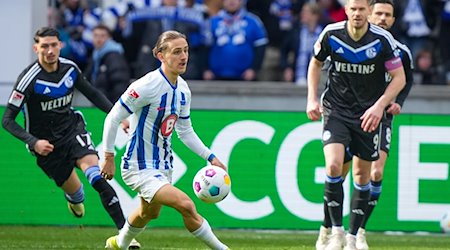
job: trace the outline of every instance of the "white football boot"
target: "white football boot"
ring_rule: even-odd
[[[331,233],[331,228],[327,228],[322,225],[321,226],[319,231],[319,235],[315,245],[316,249],[317,250],[325,250],[326,247],[328,243],[329,237]]]
[[[356,247],[356,236],[348,233],[346,236],[346,244],[344,248],[344,250],[359,250]]]
[[[369,250],[369,247],[366,240],[366,233],[365,229],[361,228],[360,227],[357,233],[356,240],[356,247],[360,250]]]
[[[325,249],[326,250],[342,250],[342,248],[346,245],[346,241],[344,229],[343,227],[332,227],[331,234],[329,237],[328,243]]]

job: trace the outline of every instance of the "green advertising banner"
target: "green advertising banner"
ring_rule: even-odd
[[[205,161],[193,153],[174,136],[173,141],[175,160],[174,184],[192,197],[199,211],[214,227],[237,228],[317,230],[323,215],[322,205],[325,171],[321,140],[321,123],[309,121],[304,112],[221,111],[217,110],[193,110],[191,114],[195,130],[202,140],[228,166],[232,182],[232,193],[223,201],[216,204],[206,204],[197,199],[192,190],[192,180],[197,170],[206,165]],[[378,231],[439,231],[439,220],[445,212],[450,210],[450,181],[449,177],[450,149],[450,117],[438,115],[416,115],[405,114],[397,116],[394,123],[390,155],[386,164],[382,196],[367,228]],[[2,172],[0,179],[1,187],[0,224],[93,225],[114,225],[103,209],[97,194],[79,171],[86,193],[86,217],[77,220],[68,212],[63,193],[37,166],[34,158],[27,151],[23,143],[1,128],[0,133],[1,142],[0,161]],[[88,128],[97,147],[101,151],[101,136],[105,114],[95,108],[83,108],[82,111],[88,123]],[[125,214],[130,213],[139,203],[139,198],[122,182],[118,168],[116,178],[110,182],[118,194]],[[149,226],[182,226],[182,217],[171,208],[164,207],[160,217]],[[344,184],[345,199],[344,224],[348,224],[351,177]],[[123,154],[127,136],[120,131],[116,142],[117,154]],[[1,115],[5,108],[0,108]]]

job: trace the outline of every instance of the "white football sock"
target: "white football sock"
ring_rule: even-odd
[[[196,230],[192,232],[191,232],[194,236],[202,241],[208,246],[212,249],[217,250],[225,250],[229,248],[224,244],[218,240],[218,239],[214,234],[207,220],[203,218],[203,222],[201,226]]]
[[[141,228],[134,227],[129,224],[128,220],[127,220],[123,227],[119,232],[119,234],[117,237],[116,241],[118,245],[121,249],[128,249],[128,247],[132,240],[138,236],[141,232],[145,230],[145,227]]]

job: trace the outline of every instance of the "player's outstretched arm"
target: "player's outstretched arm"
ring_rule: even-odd
[[[107,98],[104,94],[94,87],[83,77],[83,80],[79,81],[77,85],[77,89],[79,89],[82,94],[97,107],[106,113],[110,112],[111,109],[113,105]]]

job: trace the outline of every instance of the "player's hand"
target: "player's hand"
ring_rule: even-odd
[[[42,139],[36,142],[34,146],[34,151],[40,155],[45,156],[46,156],[52,152],[53,152],[54,146],[55,145],[50,144],[48,140]]]
[[[401,107],[398,103],[392,102],[387,110],[387,112],[393,115],[401,114],[400,113],[401,111]]]
[[[105,179],[110,180],[114,178],[115,172],[115,167],[114,154],[109,153],[105,153],[105,156],[104,161],[101,166],[101,176]]]
[[[361,121],[362,119],[361,128],[366,132],[373,132],[378,126],[381,120],[383,113],[384,109],[382,105],[375,103],[375,104],[365,111],[365,112],[360,118]]]
[[[122,128],[125,133],[128,134],[130,125],[129,120],[125,119],[123,121],[122,119],[121,126]]]
[[[213,165],[220,167],[226,171],[227,171],[227,167],[216,157],[215,157],[209,162]]]
[[[308,100],[307,105],[307,110],[306,110],[308,118],[313,121],[316,121],[320,119],[321,117],[321,112],[322,112],[319,104],[317,100]]]

